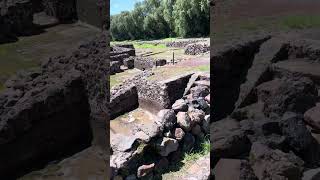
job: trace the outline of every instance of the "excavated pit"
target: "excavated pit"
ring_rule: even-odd
[[[109,68],[106,36],[102,35],[87,43],[82,45],[71,55],[52,58],[43,63],[40,70],[21,72],[9,79],[5,84],[6,88],[0,94],[0,160],[0,177],[7,179],[15,179],[34,170],[38,170],[55,161],[59,161],[88,148],[95,147],[105,150],[107,146],[106,139],[106,122],[108,119],[108,86],[105,79],[108,75]],[[105,162],[104,157],[100,157],[102,162]]]
[[[209,87],[198,87],[199,82],[208,81],[209,86],[210,75],[202,75],[198,73],[192,73],[179,76],[163,81],[157,82],[149,79],[155,75],[150,71],[144,71],[132,78],[126,80],[120,85],[112,88],[111,92],[110,112],[117,111],[115,112],[122,112],[111,117],[115,117],[110,123],[110,130],[111,156],[110,163],[113,174],[113,178],[120,177],[136,177],[140,178],[145,177],[154,178],[158,178],[162,171],[160,167],[162,162],[167,162],[178,163],[180,157],[179,153],[183,150],[188,150],[193,147],[194,143],[205,136],[210,121],[209,108],[210,97],[206,97],[209,93]],[[187,115],[189,105],[191,107],[187,121],[194,121],[193,125],[189,124],[188,129],[182,130],[183,129],[176,130],[179,126],[177,123],[178,114]],[[180,132],[186,133],[185,138],[181,137],[176,137],[175,131]],[[145,174],[143,169],[147,167],[151,168]],[[197,130],[192,133],[191,130],[195,125]],[[203,104],[198,105],[198,98]],[[123,106],[113,105],[121,103]],[[135,99],[134,103],[130,101],[131,99]],[[180,138],[179,141],[174,138]],[[198,110],[191,110],[194,108]]]

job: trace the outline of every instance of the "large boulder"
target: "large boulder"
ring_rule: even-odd
[[[299,157],[295,156],[292,152],[288,153],[285,153],[279,150],[273,150],[262,144],[257,142],[258,143],[253,143],[250,153],[250,162],[254,171],[255,175],[260,179],[281,179],[300,180],[302,175],[303,165],[303,161]]]
[[[177,118],[175,112],[171,109],[164,109],[160,111],[159,111],[157,115],[158,119],[157,118],[157,122],[163,126],[165,130],[171,130],[177,122]]]
[[[176,111],[177,112],[181,111],[186,112],[188,110],[188,106],[186,101],[184,99],[180,99],[178,100],[172,105],[172,109]]]
[[[303,116],[301,115],[297,115],[293,113],[285,113],[280,123],[282,130],[282,134],[285,136],[287,144],[289,145],[291,149],[307,163],[313,165],[315,165],[319,163],[320,158],[319,151],[320,153],[319,145],[315,139],[313,137],[307,128],[303,120]]]
[[[317,100],[317,90],[314,83],[308,78],[300,77],[293,77],[295,78],[290,78],[276,79],[262,84],[257,87],[257,91],[259,99],[265,102],[264,112],[267,116],[271,116],[275,115],[281,117],[286,111],[290,111],[299,113],[303,113],[315,105]]]
[[[241,129],[240,123],[233,119],[225,119],[218,121],[211,124],[210,132],[212,135],[210,136],[211,144],[211,152],[215,158],[233,158],[238,156],[249,152],[250,150],[251,144],[248,138],[245,133],[246,132]]]
[[[311,126],[313,126],[311,127],[317,130],[320,130],[320,103],[318,103],[317,106],[314,107],[305,112],[304,117],[305,122]]]
[[[143,165],[138,168],[137,173],[137,177],[140,178],[145,176],[152,172],[154,170],[155,164],[154,163],[147,165]]]
[[[220,159],[216,166],[214,168],[215,179],[218,180],[258,180],[248,162],[249,161],[237,159]]]
[[[186,131],[190,131],[192,126],[191,125],[191,120],[187,112],[178,112],[177,117],[177,122],[182,129]]]

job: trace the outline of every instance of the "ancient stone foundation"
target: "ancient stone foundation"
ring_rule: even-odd
[[[110,95],[111,95],[110,108],[110,113],[111,119],[112,119],[120,115],[124,114],[133,110],[139,107],[138,97],[138,93],[136,87],[134,86],[122,87],[124,86],[116,86],[118,87],[112,89]]]
[[[113,75],[117,73],[123,72],[124,69],[120,67],[124,66],[126,70],[127,69],[132,69],[136,66],[134,65],[135,59],[135,50],[133,46],[133,45],[128,44],[130,45],[116,45],[110,48],[111,49],[110,54],[111,63],[110,64],[110,71],[111,75]]]
[[[274,37],[256,38],[225,49],[216,49],[212,57],[214,81],[214,107],[213,114],[222,116],[214,117],[211,126],[211,151],[212,157],[211,161],[216,179],[223,179],[227,177],[231,179],[301,179],[307,177],[316,178],[319,171],[320,153],[318,126],[319,118],[319,110],[318,105],[320,101],[319,92],[319,70],[320,66],[319,59],[319,42],[312,40],[292,38],[285,36],[272,36]]]
[[[0,177],[8,179],[15,178],[31,170],[45,166],[48,162],[56,160],[72,154],[90,146],[95,145],[103,149],[107,146],[106,141],[106,122],[109,114],[108,110],[109,98],[107,95],[109,86],[106,80],[109,73],[108,51],[106,40],[106,36],[101,36],[95,40],[86,44],[81,45],[78,50],[69,56],[61,56],[50,59],[42,65],[41,70],[22,73],[19,73],[7,81],[5,85],[7,88],[0,95],[0,153]]]
[[[121,178],[134,179],[139,178],[157,179],[172,164],[176,164],[181,158],[182,152],[187,152],[196,146],[197,142],[203,139],[209,133],[210,111],[210,75],[199,73],[184,75],[159,83],[157,86],[155,82],[147,80],[153,75],[150,71],[146,71],[122,84],[126,85],[131,82],[130,86],[134,85],[137,87],[139,100],[143,99],[153,101],[153,102],[142,108],[140,103],[140,108],[129,113],[125,116],[121,116],[111,121],[111,147],[112,154],[110,163],[113,174],[113,178]],[[209,179],[209,159],[207,155],[198,161],[201,167],[191,167],[198,170],[189,174],[187,178]],[[165,102],[161,108],[151,112],[149,108],[155,106],[155,102]],[[173,89],[182,91],[173,92]],[[136,112],[140,116],[135,116]],[[117,86],[115,90],[120,89]]]

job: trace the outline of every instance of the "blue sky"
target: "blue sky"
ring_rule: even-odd
[[[140,1],[144,1],[142,0],[111,0],[110,7],[110,13],[111,15],[118,14],[123,11],[128,11],[133,10],[134,6],[135,3]]]

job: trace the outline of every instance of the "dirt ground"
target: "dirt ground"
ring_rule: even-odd
[[[320,1],[314,0],[217,0],[216,7],[212,10],[211,14],[214,18],[211,19],[211,31],[214,36],[212,43],[218,44],[223,43],[228,40],[246,36],[248,32],[252,34],[254,32],[284,32],[309,28],[315,28],[320,27]]]

